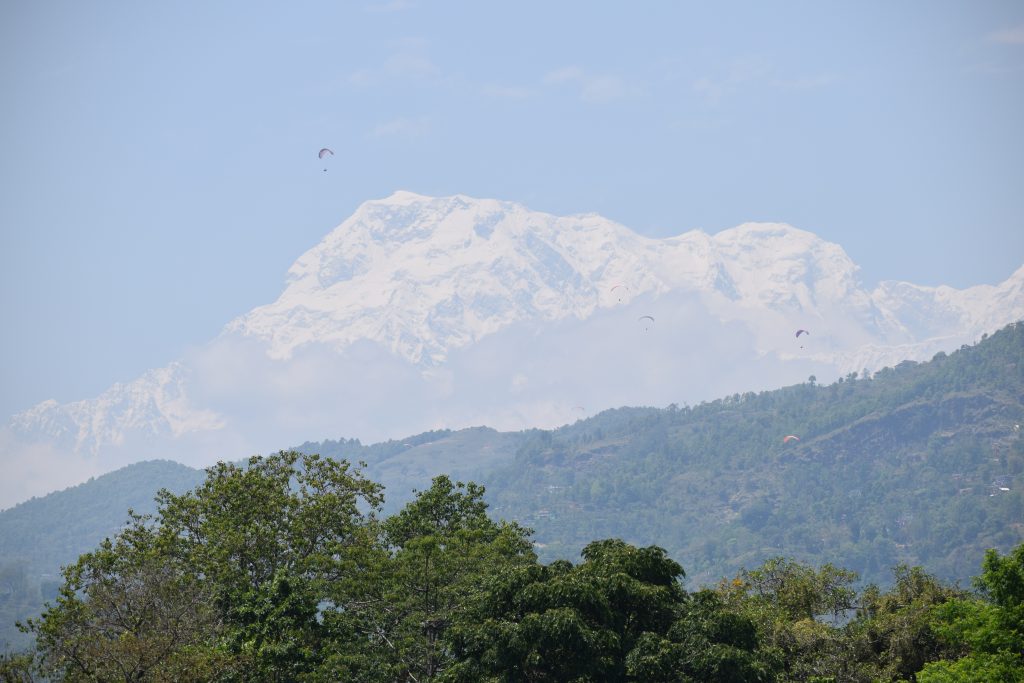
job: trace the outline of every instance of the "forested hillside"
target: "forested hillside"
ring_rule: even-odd
[[[305,443],[296,450],[367,463],[365,476],[384,485],[383,514],[397,511],[438,474],[485,485],[492,516],[516,521],[535,530],[531,540],[542,561],[578,558],[580,550],[593,539],[617,537],[637,545],[659,545],[686,565],[689,586],[709,585],[780,554],[810,563],[830,562],[859,573],[861,581],[892,582],[891,568],[900,562],[924,566],[943,579],[967,584],[989,546],[1005,552],[1024,539],[1024,325],[1016,324],[950,355],[940,354],[926,364],[905,363],[869,378],[851,375],[824,387],[811,380],[775,391],[737,395],[697,406],[614,409],[556,430],[501,433],[485,428],[433,432],[372,445],[349,439]],[[169,462],[140,463],[73,488],[0,511],[0,642],[22,643],[12,622],[36,612],[56,588],[57,570],[123,527],[129,507],[144,514],[155,510],[154,495],[162,487],[178,494],[200,483],[204,473]]]
[[[590,538],[619,537],[640,544],[657,543],[687,561],[691,579],[705,584],[778,553],[810,561],[830,561],[858,572],[866,580],[885,581],[890,568],[900,562],[925,565],[945,579],[966,581],[989,546],[1007,550],[1024,539],[1024,441],[1019,427],[1024,421],[1024,325],[1015,324],[974,345],[921,364],[907,362],[867,378],[852,375],[825,387],[810,381],[775,391],[737,395],[697,406],[662,410],[620,409],[552,432],[534,431],[512,461],[484,478],[495,513],[534,528],[543,558],[573,557]]]
[[[816,566],[776,557],[705,590],[686,590],[684,566],[657,546],[638,547],[614,538],[588,542],[579,562],[538,563],[527,529],[490,518],[481,487],[439,477],[394,515],[379,516],[382,489],[345,461],[284,452],[238,465],[218,463],[200,486],[181,496],[161,491],[155,516],[134,516],[122,530],[64,570],[57,598],[24,628],[36,637],[32,646],[0,658],[0,681],[251,681],[473,683],[531,681],[559,683],[831,683],[1020,681],[1024,675],[1024,544],[1009,553],[986,552],[974,593],[944,583],[920,568],[895,567],[891,588],[855,588],[856,574],[828,563]]]
[[[15,621],[37,614],[44,601],[52,599],[56,594],[61,566],[72,563],[79,555],[92,549],[104,538],[112,535],[126,523],[128,510],[133,509],[142,514],[156,512],[155,494],[162,487],[179,494],[198,485],[205,476],[205,472],[168,461],[150,461],[132,465],[54,494],[30,500],[0,513],[0,649],[24,643],[25,639],[14,627]]]

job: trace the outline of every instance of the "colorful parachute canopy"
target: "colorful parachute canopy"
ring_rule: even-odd
[[[784,437],[783,442],[784,444],[794,440],[796,441],[800,441],[799,437],[795,435],[788,435]]]
[[[798,329],[796,332],[795,336],[800,338],[801,334],[810,334],[808,330],[802,329]]]
[[[318,159],[322,159],[326,156],[332,156],[334,155],[333,151],[328,148],[321,148],[318,154]]]

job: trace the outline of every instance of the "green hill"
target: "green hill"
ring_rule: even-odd
[[[1007,552],[1024,538],[1024,326],[1019,322],[969,347],[922,364],[906,362],[868,378],[851,375],[825,387],[810,381],[774,391],[740,394],[692,407],[618,408],[558,429],[503,433],[482,427],[456,431],[442,430],[369,446],[348,439],[304,443],[296,449],[366,463],[366,476],[386,485],[386,512],[394,511],[439,473],[485,484],[492,516],[513,519],[533,528],[537,550],[543,559],[576,558],[583,545],[597,538],[619,537],[633,544],[662,546],[685,566],[690,584],[701,586],[779,554],[810,563],[830,562],[859,572],[862,580],[888,584],[894,564],[923,565],[941,578],[965,583],[977,571],[985,547]],[[198,485],[204,473],[165,460],[138,464],[0,512],[0,642],[20,643],[12,622],[34,613],[55,588],[58,569],[120,528],[130,507],[141,513],[153,511],[153,494],[163,486],[177,493]]]
[[[831,562],[860,572],[862,579],[885,583],[895,563],[923,564],[942,578],[967,582],[988,546],[1005,551],[1024,540],[1024,447],[1019,426],[1024,422],[1024,325],[1017,323],[971,347],[919,364],[906,362],[866,379],[850,376],[828,386],[807,383],[769,392],[741,394],[694,407],[659,410],[619,409],[553,432],[534,432],[509,464],[486,477],[494,515],[514,518],[535,529],[543,557],[573,556],[591,538],[618,537],[637,544],[657,543],[683,562],[693,584],[707,583],[778,554],[812,562]],[[782,442],[790,433],[801,439]]]
[[[59,584],[59,571],[61,566],[72,562],[81,554],[96,547],[100,541],[116,532],[126,521],[129,507],[142,515],[156,511],[154,495],[162,487],[180,494],[198,485],[204,477],[204,472],[170,461],[149,461],[135,464],[90,480],[77,486],[30,500],[0,512],[0,652],[6,643],[15,648],[25,641],[14,625],[16,621],[35,616],[44,601],[53,597]]]

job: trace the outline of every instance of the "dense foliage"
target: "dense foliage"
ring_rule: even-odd
[[[379,518],[380,487],[346,462],[283,451],[239,466],[222,463],[208,469],[205,482],[183,496],[161,491],[155,516],[132,514],[122,531],[66,568],[56,601],[24,628],[37,636],[34,650],[0,657],[0,679],[16,681],[364,681],[368,683],[514,681],[588,682],[865,683],[872,681],[1021,681],[1024,670],[1024,544],[1007,555],[987,552],[975,594],[945,584],[918,568],[896,567],[894,587],[854,590],[856,574],[829,564],[816,567],[778,556],[711,589],[686,592],[683,567],[658,546],[636,547],[616,538],[588,543],[579,562],[538,563],[526,529],[490,519],[481,487],[439,477],[395,515]]]
[[[17,621],[38,615],[43,602],[54,599],[61,583],[60,566],[73,562],[79,555],[94,548],[102,539],[113,534],[124,522],[126,510],[132,509],[144,515],[156,511],[155,493],[162,488],[178,493],[190,490],[203,480],[205,472],[168,461],[150,461],[129,466],[44,498],[34,498],[0,513],[0,652],[27,646],[30,640],[18,632],[14,625]]]
[[[502,434],[486,428],[434,432],[369,446],[350,439],[305,444],[298,450],[336,460],[367,461],[361,476],[386,487],[387,501],[362,512],[394,516],[439,474],[485,483],[492,515],[534,528],[533,548],[543,562],[575,558],[593,539],[620,538],[635,546],[661,545],[671,557],[685,558],[689,583],[706,587],[782,555],[808,566],[828,563],[857,572],[861,580],[891,587],[893,565],[924,566],[942,582],[967,584],[989,547],[1005,554],[1024,540],[1024,338],[1024,325],[1017,323],[972,346],[922,364],[906,363],[870,376],[852,374],[826,387],[812,381],[770,392],[749,393],[691,407],[619,408],[556,430]],[[135,465],[59,493],[0,512],[0,651],[24,647],[31,641],[13,623],[38,615],[45,600],[54,600],[64,580],[58,570],[122,528],[125,509],[155,515],[153,493],[162,486],[177,494],[200,484],[205,474],[167,461]],[[782,442],[786,434],[799,434],[800,441]]]

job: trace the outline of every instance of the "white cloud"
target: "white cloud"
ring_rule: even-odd
[[[607,74],[597,75],[590,74],[579,66],[569,65],[549,72],[541,79],[544,84],[550,86],[570,87],[577,90],[581,99],[586,102],[595,103],[606,102],[637,94],[640,90],[631,86],[621,77]]]
[[[1017,45],[1024,44],[1024,24],[999,30],[992,33],[988,36],[989,41],[1004,44],[1012,44]]]
[[[718,102],[723,98],[737,92],[740,88],[752,83],[765,81],[770,71],[770,67],[766,60],[759,57],[745,57],[732,60],[727,69],[725,74],[717,77],[704,77],[697,80],[692,84],[695,92],[708,102],[713,104]]]
[[[400,80],[422,82],[436,81],[441,75],[441,69],[424,55],[416,51],[403,50],[391,55],[378,67],[362,69],[351,74],[348,82],[358,86],[369,86],[376,85],[389,81]]]
[[[567,66],[547,73],[543,78],[543,83],[551,85],[581,80],[585,74],[579,66]]]
[[[628,95],[627,86],[621,79],[615,76],[603,76],[599,77],[585,79],[581,93],[581,97],[586,101],[591,102],[605,102],[624,97]]]
[[[76,455],[51,443],[35,443],[22,441],[5,428],[0,428],[0,455],[4,468],[4,476],[0,478],[0,509],[5,509],[35,496],[42,496],[54,491],[78,484],[105,471],[105,464],[87,456]]]
[[[481,93],[486,96],[502,99],[527,99],[536,95],[536,92],[530,88],[517,86],[486,86],[481,89]]]
[[[784,90],[809,90],[827,87],[837,82],[838,78],[835,74],[825,74],[797,76],[777,76],[772,73],[776,71],[770,62],[760,57],[753,56],[733,59],[721,75],[701,77],[692,83],[693,90],[708,103],[714,104],[745,89],[755,87],[766,87]]]
[[[416,3],[411,0],[388,0],[380,2],[375,2],[368,5],[364,8],[367,12],[380,13],[387,13],[398,12],[410,9],[416,6]]]
[[[403,118],[399,118],[378,124],[371,132],[371,136],[380,138],[391,137],[395,137],[418,138],[426,135],[430,127],[428,121],[422,118],[417,119]]]
[[[803,90],[813,89],[826,87],[833,84],[838,80],[835,76],[828,74],[824,75],[774,80],[770,81],[771,86],[782,89]]]

